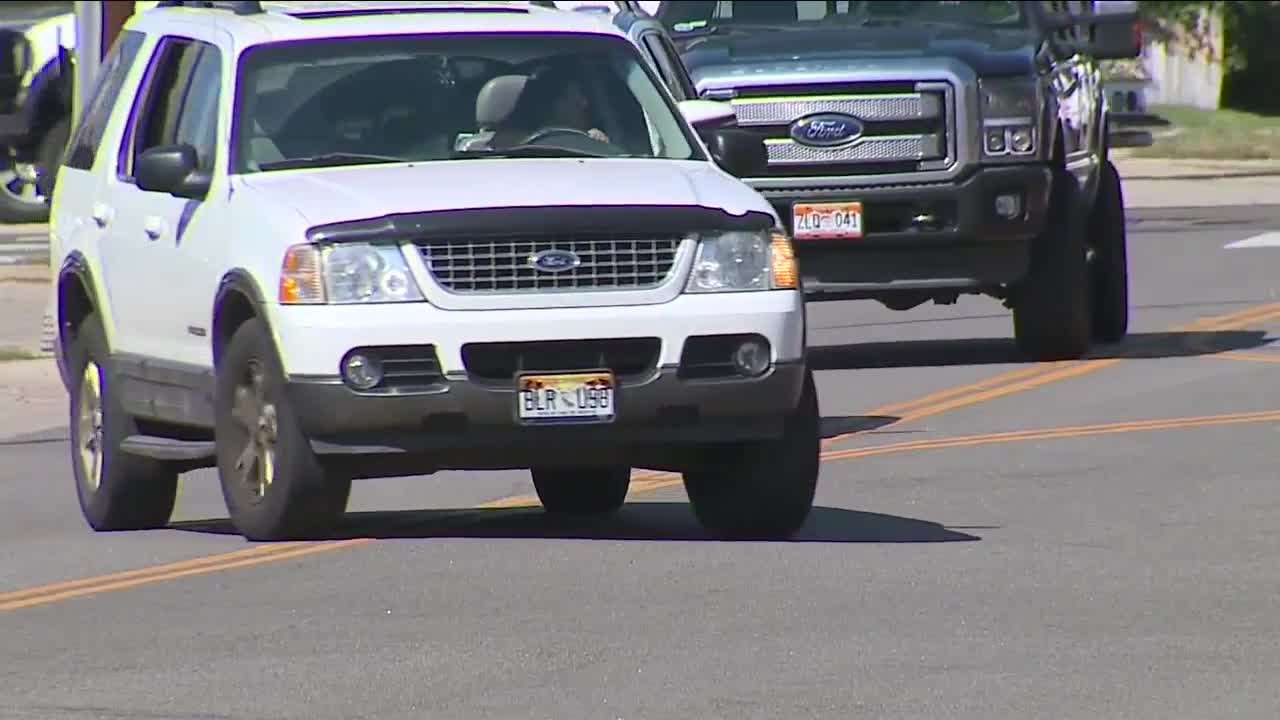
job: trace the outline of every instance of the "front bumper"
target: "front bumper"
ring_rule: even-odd
[[[371,306],[272,307],[274,330],[298,418],[319,452],[331,458],[377,455],[429,455],[434,469],[526,468],[538,462],[626,462],[638,467],[655,467],[654,460],[670,451],[709,443],[763,440],[779,435],[783,417],[797,403],[803,379],[804,303],[798,291],[768,291],[679,296],[673,301],[651,305],[525,310],[443,311],[423,303]],[[531,427],[516,420],[515,372],[569,372],[606,368],[616,373],[617,418],[603,425]],[[343,359],[357,348],[378,355],[386,368],[398,368],[394,383],[367,391],[355,391],[340,378]],[[723,349],[750,335],[768,342],[772,368],[759,378],[736,376]],[[386,469],[361,468],[357,462],[351,472],[386,474]]]
[[[802,360],[776,364],[765,375],[755,378],[687,380],[673,367],[659,368],[647,377],[619,381],[615,397],[617,414],[613,422],[591,425],[526,426],[517,422],[515,384],[486,384],[455,375],[444,379],[433,391],[408,395],[375,396],[358,393],[336,380],[291,381],[287,387],[288,397],[316,451],[330,462],[349,461],[353,474],[371,477],[401,473],[396,468],[375,468],[363,463],[373,454],[406,461],[405,474],[444,469],[510,469],[545,464],[625,464],[635,467],[680,467],[684,454],[708,443],[759,441],[780,436],[786,414],[798,404],[805,372]]]
[[[949,183],[794,190],[770,189],[766,180],[752,183],[772,203],[790,232],[794,202],[862,201],[864,238],[856,240],[795,241],[795,246],[806,295],[815,300],[827,295],[843,298],[876,297],[887,292],[950,289],[975,289],[1018,282],[1027,270],[1030,241],[1043,230],[1048,213],[1051,172],[1046,165],[981,168],[958,181]],[[1000,217],[994,210],[995,196],[1014,192],[1022,195],[1021,214],[1012,220]],[[927,213],[934,217],[934,223],[917,223],[912,220]]]

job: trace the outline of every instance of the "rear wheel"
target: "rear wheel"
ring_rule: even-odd
[[[1063,169],[1054,172],[1049,213],[1044,232],[1032,241],[1030,263],[1027,275],[1016,289],[1013,313],[1016,342],[1021,352],[1034,360],[1047,361],[1078,359],[1088,351],[1091,343],[1091,307],[1088,252],[1078,183],[1073,175]]]
[[[611,513],[617,511],[624,503],[629,489],[631,468],[619,466],[596,468],[534,468],[531,473],[536,492],[543,506],[549,513],[567,515],[587,515]]]
[[[119,449],[122,442],[137,431],[134,420],[121,405],[117,384],[109,371],[107,344],[101,323],[95,314],[90,314],[75,331],[68,353],[72,465],[80,508],[87,523],[96,531],[140,530],[162,528],[169,523],[176,500],[179,474],[163,462],[124,453]]]
[[[799,404],[786,418],[783,435],[776,440],[718,449],[706,453],[695,466],[684,473],[684,485],[696,517],[703,526],[715,533],[729,538],[785,539],[797,532],[808,517],[814,500],[820,467],[820,447],[819,410],[816,389],[811,371],[807,370]]]
[[[253,318],[236,329],[218,366],[215,398],[217,463],[223,494],[232,524],[246,539],[260,541],[309,538],[327,533],[345,513],[351,485],[350,477],[326,472],[311,448],[284,390],[284,375],[264,323]]]

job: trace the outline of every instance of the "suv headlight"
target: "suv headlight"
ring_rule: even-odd
[[[349,304],[411,302],[422,301],[424,297],[397,244],[341,243],[330,245],[301,244],[292,246],[286,251],[281,270],[278,296],[280,304]]]
[[[790,239],[782,232],[776,229],[771,231],[747,232],[729,232],[703,235],[699,239],[691,273],[685,291],[691,293],[749,291],[797,288],[798,274]]]
[[[1019,77],[1011,78],[983,79],[979,81],[979,92],[983,125],[983,153],[988,156],[1025,155],[1033,153],[1036,149],[1036,123],[1040,113],[1041,101],[1039,89],[1034,81]]]

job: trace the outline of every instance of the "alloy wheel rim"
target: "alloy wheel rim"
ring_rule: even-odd
[[[80,384],[77,424],[78,428],[78,448],[85,481],[89,489],[96,492],[100,486],[103,466],[103,423],[102,400],[102,372],[96,361],[89,361],[86,366]]]
[[[245,443],[236,460],[235,468],[240,480],[250,492],[255,502],[261,500],[265,496],[274,480],[276,461],[276,444],[278,433],[278,418],[275,404],[267,399],[265,389],[265,373],[260,363],[255,360],[249,362],[242,380],[236,387],[232,415],[245,433]]]

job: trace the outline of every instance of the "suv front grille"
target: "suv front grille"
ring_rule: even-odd
[[[417,244],[431,277],[445,290],[455,293],[518,293],[561,290],[584,291],[645,290],[661,285],[670,277],[683,237],[659,237],[637,234],[592,233],[552,237],[539,235],[420,240]],[[578,261],[572,267],[556,272],[538,269],[534,262],[539,253],[552,250],[570,253]]]
[[[913,172],[944,167],[954,161],[952,147],[955,94],[952,87],[944,82],[868,83],[740,88],[731,102],[737,116],[739,126],[756,131],[765,141],[770,160],[765,177],[792,177],[858,175]],[[790,137],[790,124],[797,119],[816,113],[845,113],[863,122],[863,132],[855,142],[835,147],[814,147],[797,142]]]

